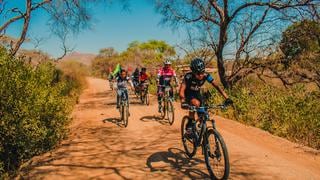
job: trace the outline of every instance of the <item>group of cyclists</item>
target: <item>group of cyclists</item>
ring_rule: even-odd
[[[197,107],[201,105],[201,100],[200,87],[203,86],[206,81],[212,85],[225,99],[225,105],[229,105],[233,103],[224,90],[218,86],[218,84],[210,74],[205,72],[205,63],[203,59],[199,58],[195,58],[191,61],[190,66],[191,71],[185,74],[180,86],[180,89],[178,90],[181,102],[181,108],[185,109],[190,105]],[[127,71],[118,64],[113,72],[109,74],[109,81],[115,81],[117,88],[117,108],[119,108],[119,99],[124,92],[128,96],[126,89],[128,84],[130,85],[132,90],[138,91],[142,84],[149,80],[150,76],[146,71],[145,67],[141,68],[141,72],[137,67],[130,78]],[[164,87],[169,86],[173,87],[171,83],[172,79],[175,81],[175,87],[178,87],[179,81],[176,74],[175,70],[171,66],[171,60],[164,60],[164,66],[159,69],[157,74],[156,81],[157,85],[158,107],[158,111],[161,112],[162,110],[162,106],[161,102],[163,97]],[[189,112],[189,121],[187,124],[187,133],[190,132],[192,126],[196,123],[195,118],[194,112]],[[171,88],[170,95],[173,99],[173,88]],[[118,89],[125,89],[125,91],[121,90]]]

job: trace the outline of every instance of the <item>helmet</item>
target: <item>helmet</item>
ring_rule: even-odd
[[[191,62],[190,67],[193,73],[200,73],[205,72],[205,64],[203,59],[199,58],[194,58]]]
[[[141,71],[146,71],[146,69],[147,68],[143,67],[142,66]]]
[[[164,65],[171,65],[171,61],[167,59],[167,60],[164,61]]]

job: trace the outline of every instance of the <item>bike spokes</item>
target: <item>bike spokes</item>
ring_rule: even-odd
[[[228,154],[226,146],[223,140],[221,135],[215,130],[211,128],[208,132],[208,143],[205,148],[205,159],[208,171],[209,171],[210,176],[216,179],[227,179],[229,175],[229,167],[230,169]]]

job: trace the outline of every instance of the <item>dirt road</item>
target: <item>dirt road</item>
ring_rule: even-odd
[[[131,100],[129,124],[127,129],[118,124],[119,113],[115,108],[115,96],[108,86],[105,80],[88,78],[89,86],[80,97],[80,102],[76,107],[72,115],[73,121],[68,139],[62,142],[55,150],[34,158],[22,171],[20,177],[29,179],[204,179],[209,177],[200,149],[193,159],[186,158],[183,152],[180,134],[180,121],[187,112],[180,109],[176,103],[176,120],[172,127],[166,122],[158,119],[156,100],[154,98],[150,106],[141,105],[137,99],[131,96]],[[315,150],[298,145],[255,128],[249,127],[233,121],[216,117],[217,127],[223,136],[228,146],[231,166],[230,179],[320,179],[320,152]]]

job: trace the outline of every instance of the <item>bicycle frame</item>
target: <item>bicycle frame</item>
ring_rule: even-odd
[[[120,105],[127,105],[129,100],[128,97],[128,93],[126,88],[120,88],[122,89],[118,89],[118,91],[121,91],[120,100]]]
[[[218,106],[206,107],[198,107],[200,108],[193,107],[188,111],[197,112],[198,118],[199,121],[200,119],[200,131],[199,135],[197,132],[196,137],[196,142],[195,142],[197,147],[205,143],[202,143],[203,137],[206,137],[205,134],[207,131],[207,121],[211,121],[213,129],[216,129],[215,122],[212,118],[212,120],[210,120],[210,118],[208,110],[210,108],[225,108],[225,106],[223,105],[216,105]],[[207,142],[207,140],[204,141]],[[194,128],[196,128],[195,126]]]

